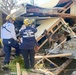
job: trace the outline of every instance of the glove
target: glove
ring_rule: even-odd
[[[20,43],[20,37],[18,37],[17,42]]]
[[[39,47],[37,46],[35,46],[34,49],[35,52],[37,53],[39,49]]]

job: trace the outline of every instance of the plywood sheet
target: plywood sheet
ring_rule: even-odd
[[[41,36],[42,36],[43,33],[45,29],[47,30],[53,26],[56,22],[60,20],[60,18],[50,18],[52,19],[45,20],[41,25],[37,27],[37,31],[35,35],[36,39],[37,39]]]
[[[70,14],[76,15],[76,5],[74,4],[72,4],[70,12]]]

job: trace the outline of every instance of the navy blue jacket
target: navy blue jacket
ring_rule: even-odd
[[[22,39],[20,45],[20,49],[30,49],[28,50],[34,49],[34,46],[39,44],[37,43],[34,35],[37,31],[37,29],[30,26],[27,26],[26,28],[20,31],[20,34]]]

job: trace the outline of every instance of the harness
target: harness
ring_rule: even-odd
[[[10,31],[5,27],[7,26],[3,26],[1,27],[7,30],[7,31],[11,33],[11,31]]]

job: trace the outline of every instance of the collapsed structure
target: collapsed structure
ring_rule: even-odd
[[[20,16],[24,18],[34,18],[36,21],[36,23],[34,24],[38,25],[37,28],[38,31],[37,32],[35,35],[36,39],[38,42],[46,36],[44,35],[42,35],[45,29],[48,31],[49,31],[53,34],[54,34],[63,26],[67,29],[63,29],[67,31],[67,32],[70,31],[70,36],[74,38],[76,36],[72,29],[70,28],[76,23],[75,18],[76,20],[76,12],[75,8],[76,10],[76,4],[75,6],[74,0],[60,0],[59,2],[55,7],[51,8],[44,8],[36,6],[29,4],[22,4],[20,10],[18,10],[12,14],[16,16],[16,17]],[[60,54],[56,53],[58,54],[50,54],[54,51],[56,51],[59,46],[62,46],[60,45],[66,41],[65,39],[64,41],[57,45],[57,47],[56,45],[54,49],[49,49],[49,51],[46,55],[40,56],[35,56],[36,59],[39,59],[35,66],[42,62],[43,64],[44,60],[44,59],[53,64],[56,68],[53,72],[49,71],[50,70],[45,70],[45,72],[47,72],[51,75],[57,75],[67,67],[67,65],[69,65],[73,59],[74,59],[75,59],[76,55],[75,57],[73,54],[72,52],[67,52],[67,53],[65,52]],[[49,59],[49,58],[58,57],[63,57],[72,56],[72,54],[74,57],[75,58],[71,59],[69,58],[61,65],[59,66],[50,60]],[[48,39],[45,39],[41,44],[40,42],[39,49],[46,43]],[[67,27],[67,23],[69,24]]]

